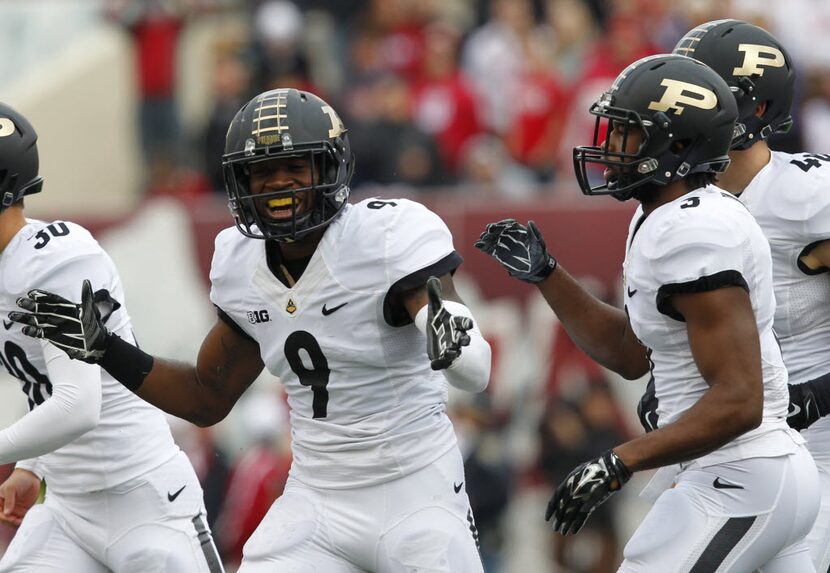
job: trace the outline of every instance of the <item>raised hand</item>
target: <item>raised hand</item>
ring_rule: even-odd
[[[72,358],[96,364],[105,353],[108,333],[95,302],[95,298],[90,281],[84,280],[82,288],[81,304],[73,303],[53,293],[36,289],[29,292],[27,297],[22,297],[17,300],[18,305],[29,313],[13,312],[9,314],[9,318],[24,325],[23,333],[32,337],[45,339],[63,350]]]
[[[442,297],[442,287],[439,279],[431,276],[426,283],[428,298],[427,333],[427,349],[433,370],[447,369],[461,353],[461,348],[470,344],[470,337],[465,333],[474,326],[472,319],[462,316],[455,316],[445,309]]]
[[[512,219],[507,219],[494,223],[489,224],[474,246],[480,250],[496,259],[501,265],[505,267],[510,275],[528,283],[539,283],[553,272],[557,263],[554,257],[549,254],[541,234],[533,221],[529,221],[527,227]]]

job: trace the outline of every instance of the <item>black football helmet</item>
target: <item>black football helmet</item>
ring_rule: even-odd
[[[38,175],[39,167],[39,158],[36,144],[37,135],[33,127],[25,117],[7,105],[0,103],[0,213],[19,200],[24,196],[40,192],[43,185],[43,179]]]
[[[585,195],[611,195],[619,200],[642,197],[647,189],[654,189],[696,173],[721,173],[729,164],[728,152],[737,116],[736,103],[723,79],[701,62],[681,55],[655,55],[638,60],[621,72],[612,85],[588,111],[596,117],[593,145],[575,147],[573,151],[574,168],[579,186]],[[623,129],[623,151],[609,150],[610,129]],[[637,151],[626,153],[624,149],[632,130],[639,130],[642,139]],[[600,170],[591,167],[605,168],[604,182],[595,181]]]
[[[325,101],[313,94],[295,89],[276,89],[259,94],[241,108],[232,121],[228,130],[223,158],[223,171],[229,206],[239,230],[248,237],[289,242],[297,240],[315,230],[323,228],[335,219],[347,203],[354,166],[354,160],[344,126],[337,113]],[[282,157],[304,157],[309,160],[314,176],[311,186],[252,195],[249,186],[250,167],[252,163]],[[255,201],[266,201],[277,198],[292,198],[292,217],[279,222],[263,216],[257,210]],[[295,194],[306,191],[315,192],[315,202],[309,211],[297,214]]]
[[[739,110],[738,129],[731,149],[745,149],[776,132],[787,132],[792,125],[791,108],[794,92],[795,72],[791,58],[782,45],[766,30],[739,20],[718,20],[706,23],[691,30],[678,42],[673,52],[699,60],[711,67],[727,82],[735,97]],[[762,117],[755,116],[757,104],[767,102],[767,109]]]

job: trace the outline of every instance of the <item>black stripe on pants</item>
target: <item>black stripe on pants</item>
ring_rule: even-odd
[[[690,573],[714,573],[723,562],[731,551],[741,540],[755,521],[757,516],[730,518],[714,536],[690,571]]]
[[[201,514],[198,514],[191,520],[197,532],[197,538],[201,546],[210,573],[225,573],[212,537]]]

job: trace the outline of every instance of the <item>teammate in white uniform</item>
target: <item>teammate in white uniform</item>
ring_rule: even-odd
[[[69,359],[65,354],[53,346],[24,335],[19,326],[6,318],[16,308],[16,300],[37,285],[76,299],[80,294],[79,286],[86,277],[95,284],[94,300],[107,327],[127,340],[134,340],[118,273],[111,260],[85,228],[66,221],[43,222],[24,218],[23,196],[41,191],[35,130],[21,114],[0,103],[0,171],[5,175],[0,188],[0,310],[4,327],[0,332],[0,365],[19,380],[31,411],[0,433],[0,463],[18,462],[12,475],[0,487],[0,522],[20,529],[0,562],[0,572],[199,572],[222,571],[207,525],[201,487],[187,458],[173,442],[166,420],[157,410],[142,402],[98,367]],[[44,504],[34,505],[43,479],[49,484]]]
[[[771,34],[759,27],[736,20],[720,20],[706,23],[690,31],[678,43],[675,52],[693,57],[712,67],[731,86],[739,108],[739,132],[732,145],[730,167],[719,179],[719,186],[736,195],[755,217],[770,243],[773,262],[773,285],[777,302],[774,327],[789,374],[791,426],[803,430],[807,445],[817,464],[821,478],[822,500],[818,518],[807,539],[817,571],[830,572],[830,418],[818,418],[830,412],[830,274],[830,179],[830,156],[810,153],[791,154],[770,151],[766,139],[773,132],[789,130],[795,77],[794,65],[786,50]]]
[[[535,282],[574,340],[598,362],[632,380],[651,371],[660,405],[659,429],[618,446],[576,468],[557,488],[545,514],[559,533],[576,533],[593,510],[627,482],[633,471],[665,467],[676,487],[664,490],[625,548],[622,572],[814,572],[804,537],[814,522],[818,500],[817,470],[798,433],[787,426],[787,374],[771,327],[775,309],[769,246],[755,220],[734,197],[708,184],[725,169],[738,108],[724,81],[704,64],[680,55],[662,55],[641,59],[625,69],[590,111],[598,119],[593,146],[574,149],[578,184],[587,195],[610,194],[621,200],[635,198],[641,202],[630,227],[624,266],[626,311],[601,303],[556,265],[535,225],[508,220],[488,226],[477,245],[521,280]],[[603,167],[604,182],[590,182],[592,167]]]
[[[483,391],[489,379],[490,349],[454,292],[451,274],[462,261],[453,248],[451,234],[440,218],[419,204],[404,199],[347,202],[354,161],[341,119],[329,105],[310,93],[289,89],[264,92],[242,107],[229,128],[224,159],[227,188],[237,225],[218,234],[211,272],[211,298],[220,316],[205,340],[195,367],[154,359],[106,330],[86,297],[81,304],[60,306],[62,298],[38,293],[21,304],[35,314],[17,316],[29,334],[46,337],[79,359],[95,360],[138,395],[170,413],[206,426],[222,419],[264,366],[285,384],[291,412],[293,462],[286,488],[245,546],[241,572],[345,572],[482,572],[473,518],[464,486],[463,463],[446,410],[447,382],[466,390]]]

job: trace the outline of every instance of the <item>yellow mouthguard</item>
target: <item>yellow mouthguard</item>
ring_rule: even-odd
[[[292,198],[288,197],[289,198],[282,198],[272,199],[267,202],[268,208],[278,208],[292,205]]]

